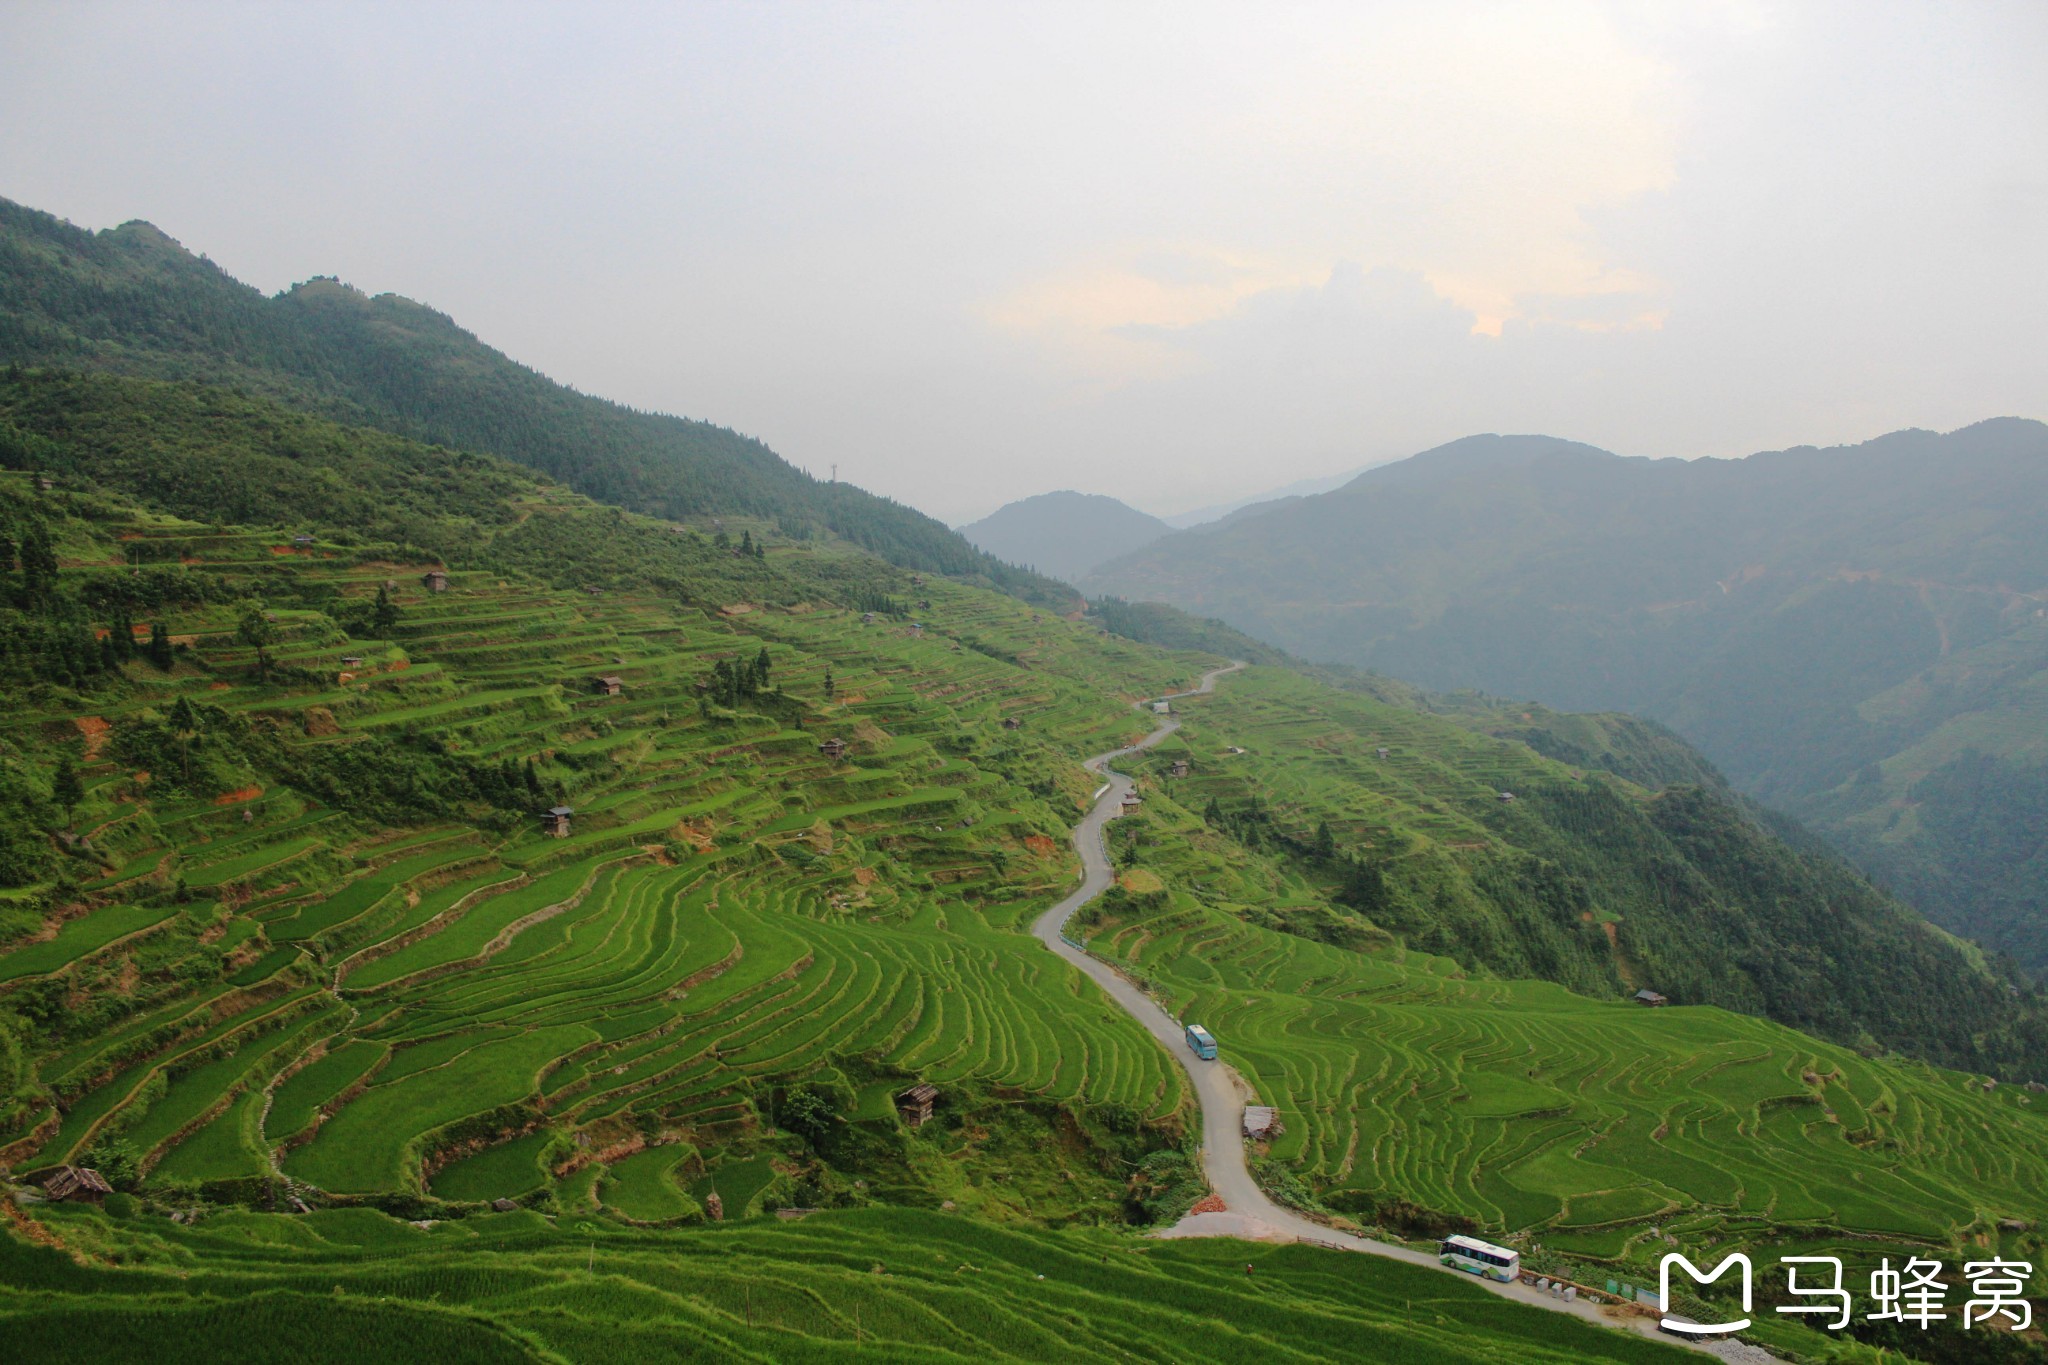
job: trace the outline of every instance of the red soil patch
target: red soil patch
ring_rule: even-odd
[[[1038,856],[1051,856],[1055,854],[1057,846],[1054,840],[1047,836],[1041,835],[1030,835],[1025,837],[1023,841],[1027,849]]]
[[[1193,1205],[1189,1211],[1190,1214],[1217,1213],[1228,1212],[1228,1207],[1224,1200],[1218,1195],[1211,1193]]]
[[[213,804],[220,806],[234,805],[256,799],[263,795],[263,789],[259,786],[251,786],[221,794],[213,799]]]
[[[88,760],[96,759],[111,729],[110,724],[102,718],[95,716],[83,716],[75,719],[74,723],[84,738],[84,757]]]

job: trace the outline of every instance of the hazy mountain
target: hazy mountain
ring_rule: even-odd
[[[1277,488],[1163,518],[1166,524],[1175,529],[1186,529],[1214,524],[1275,503],[1291,501],[1339,487],[1358,476],[1358,470],[1339,474],[1299,480]]]
[[[1310,657],[1368,666],[1433,688],[1477,688],[1576,710],[1630,710],[1662,720],[1699,746],[1740,788],[1809,820],[1940,921],[2048,968],[2048,425],[2001,418],[1944,435],[1907,430],[1858,445],[1696,461],[1632,459],[1552,437],[1475,436],[1366,473],[1342,488],[1199,534],[1173,536],[1101,567],[1084,588],[1173,602]]]
[[[1011,502],[987,517],[958,529],[971,544],[1009,563],[1023,565],[1062,580],[1073,581],[1105,561],[1154,541],[1172,532],[1171,525],[1108,496],[1060,490]]]
[[[587,495],[664,518],[719,511],[771,517],[794,539],[826,530],[905,566],[975,577],[1038,601],[1067,603],[1067,590],[989,559],[933,517],[850,485],[816,480],[752,438],[707,422],[639,411],[576,392],[488,347],[446,315],[394,294],[371,296],[332,279],[316,277],[276,296],[264,296],[142,221],[95,233],[0,198],[0,362],[41,363],[228,384],[261,393],[308,411],[422,440],[500,455],[550,474]]]

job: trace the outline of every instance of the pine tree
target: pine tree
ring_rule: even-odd
[[[392,601],[387,588],[380,584],[371,616],[372,629],[381,637],[388,637],[399,618],[399,610]]]
[[[83,801],[85,792],[75,763],[68,754],[60,757],[52,783],[52,800],[64,813],[67,824],[76,807]]]
[[[1329,861],[1335,859],[1336,851],[1333,834],[1325,820],[1319,824],[1314,837],[1313,854],[1318,860]]]
[[[259,682],[267,683],[268,671],[268,649],[278,641],[278,633],[275,625],[260,603],[252,602],[244,611],[238,623],[237,638],[256,651],[259,673]]]
[[[772,662],[768,651],[764,645],[758,653],[754,662],[754,673],[758,686],[765,690],[769,688]]]
[[[160,672],[170,673],[175,663],[172,641],[162,622],[151,622],[151,636],[147,651],[149,660]]]
[[[23,596],[32,602],[39,601],[52,593],[57,580],[58,564],[54,543],[45,525],[39,522],[31,526],[21,542],[19,553],[21,567]]]
[[[827,701],[832,701],[835,696],[835,683],[833,675],[828,665],[825,673],[823,682],[824,696]]]

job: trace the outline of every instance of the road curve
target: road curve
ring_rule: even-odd
[[[1251,1088],[1225,1062],[1198,1060],[1186,1045],[1183,1026],[1127,978],[1106,963],[1070,945],[1060,935],[1072,914],[1111,886],[1113,874],[1102,840],[1107,823],[1120,814],[1122,799],[1134,780],[1108,766],[1116,759],[1154,746],[1178,729],[1181,721],[1169,715],[1138,743],[1087,759],[1084,766],[1108,780],[1091,809],[1075,829],[1071,840],[1084,865],[1081,886],[1034,920],[1033,932],[1049,949],[1082,971],[1168,1050],[1185,1068],[1202,1113],[1202,1164],[1209,1186],[1229,1206],[1229,1214],[1205,1214],[1184,1220],[1169,1235],[1251,1236],[1263,1240],[1303,1241],[1438,1268],[1434,1254],[1342,1233],[1280,1206],[1257,1185],[1248,1169],[1242,1135],[1242,1112]],[[1550,1310],[1569,1313],[1604,1326],[1630,1328],[1664,1342],[1720,1354],[1704,1345],[1664,1336],[1650,1319],[1609,1317],[1597,1304],[1583,1299],[1565,1302],[1527,1284],[1472,1280],[1503,1297]],[[1204,674],[1196,688],[1167,696],[1168,700],[1212,693],[1218,679],[1247,666],[1239,661]]]

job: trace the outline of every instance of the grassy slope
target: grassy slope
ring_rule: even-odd
[[[34,1343],[38,1360],[83,1361],[133,1354],[145,1340],[154,1358],[250,1361],[325,1359],[323,1339],[345,1337],[347,1361],[572,1359],[581,1362],[669,1360],[1172,1360],[1187,1361],[1504,1358],[1533,1362],[1678,1361],[1679,1350],[1502,1301],[1452,1276],[1351,1255],[1229,1243],[1136,1243],[1113,1234],[1001,1229],[958,1216],[879,1209],[683,1232],[637,1233],[607,1222],[571,1217],[552,1227],[529,1213],[486,1216],[425,1231],[333,1212],[290,1221],[226,1213],[190,1229],[71,1212],[48,1220],[72,1246],[119,1251],[133,1270],[84,1272],[56,1255],[0,1241],[0,1342]]]
[[[152,871],[93,893],[50,891],[86,925],[129,904],[174,911],[139,939],[94,942],[18,983],[4,1003],[69,1002],[29,1043],[36,1069],[0,1136],[23,1167],[135,1135],[154,1198],[241,1197],[282,1142],[286,1175],[410,1207],[440,1161],[464,1198],[499,1192],[567,1211],[594,1197],[633,1217],[688,1216],[713,1187],[735,1212],[760,1202],[954,1204],[1000,1220],[1115,1221],[1133,1133],[1170,1137],[1183,1112],[1178,1070],[1030,942],[1022,926],[1073,874],[1063,835],[1093,785],[1071,760],[1142,732],[1128,702],[1184,683],[1214,658],[1166,654],[950,581],[921,585],[827,546],[781,544],[751,566],[541,486],[515,493],[519,515],[461,530],[454,590],[430,597],[399,550],[322,531],[310,552],[290,546],[291,527],[218,532],[86,490],[37,496],[17,477],[3,491],[56,523],[69,578],[114,577],[135,545],[170,547],[173,579],[230,587],[166,609],[193,653],[167,676],[139,663],[96,693],[24,692],[0,734],[14,759],[44,765],[93,716],[113,724],[73,821],[103,868]],[[1807,1067],[1827,1077],[1816,1100],[1882,1134],[1876,1148],[1841,1151],[1835,1124],[1813,1133],[1828,1196],[1796,1211],[1800,1229],[1871,1225],[1870,1204],[1836,1196],[1836,1185],[1912,1194],[1880,1233],[1945,1240],[1997,1213],[2039,1216],[2020,1163],[2039,1160],[2039,1123],[2023,1095],[1968,1090],[1956,1075],[1860,1059],[1781,1028],[1707,1009],[1652,1016],[1543,987],[1483,981],[1361,929],[1360,953],[1303,936],[1342,914],[1297,859],[1243,849],[1162,798],[1144,816],[1205,861],[1199,876],[1159,856],[1172,914],[1201,926],[1111,939],[1166,990],[1216,1012],[1232,1052],[1287,1111],[1296,1172],[1328,1195],[1370,1189],[1556,1238],[1572,1255],[1623,1254],[1657,1200],[1677,1204],[1701,1239],[1760,1226],[1802,1169],[1784,1118]],[[1211,747],[1264,726],[1248,760],[1282,812],[1321,792],[1379,816],[1480,909],[1503,905],[1470,870],[1514,841],[1468,807],[1504,773],[1569,787],[1583,780],[1523,747],[1263,669],[1190,710]],[[297,789],[306,757],[374,735],[390,715],[432,716],[444,757],[526,761],[580,811],[570,841],[465,805],[399,828]],[[1703,1039],[1753,1055],[1745,1082],[1709,1091],[1725,1128],[1770,1135],[1771,1195],[1750,1162],[1717,1183],[1635,1130],[1661,1112],[1636,1092]],[[183,696],[219,707],[195,788],[135,786],[113,758],[124,733]],[[1330,774],[1288,789],[1350,705],[1461,761],[1416,766],[1397,782]],[[1513,1144],[1534,1175],[1479,1179],[1508,1128],[1530,1122],[1569,1073],[1617,1156],[1574,1164],[1522,1127]],[[1410,1081],[1465,1089],[1491,1112],[1452,1109],[1433,1161],[1364,1165],[1351,1135],[1438,1123],[1439,1111],[1385,1103]],[[561,589],[519,567],[516,540],[544,517],[571,548],[593,527],[613,549],[602,596]],[[260,686],[230,628],[238,593],[308,604],[279,615],[297,671]],[[734,712],[701,704],[696,684],[714,662],[768,650],[777,691]],[[844,1096],[845,1121],[813,1147],[775,1123],[787,1087],[799,1079]],[[403,616],[390,641],[353,642],[332,623],[391,578]],[[941,1122],[912,1136],[889,1118],[885,1095],[915,1076],[949,1093]],[[931,600],[923,633],[836,604],[875,587]],[[163,894],[185,866],[238,869],[199,901]],[[358,981],[333,969],[406,956],[420,970]],[[601,670],[627,679],[623,698],[593,696],[579,680]],[[502,1138],[531,1143],[519,1160],[467,1164]],[[242,980],[269,957],[270,928],[304,953]],[[1572,1054],[1589,1027],[1614,1034],[1597,1059]],[[1733,1141],[1701,1111],[1704,1159]],[[486,1306],[498,1328],[526,1329],[509,1300]],[[694,602],[654,585],[669,576],[701,583]],[[844,762],[817,753],[822,733],[851,741]],[[1376,1038],[1385,1068],[1358,1069]],[[1535,1078],[1516,1049],[1542,1050]]]

